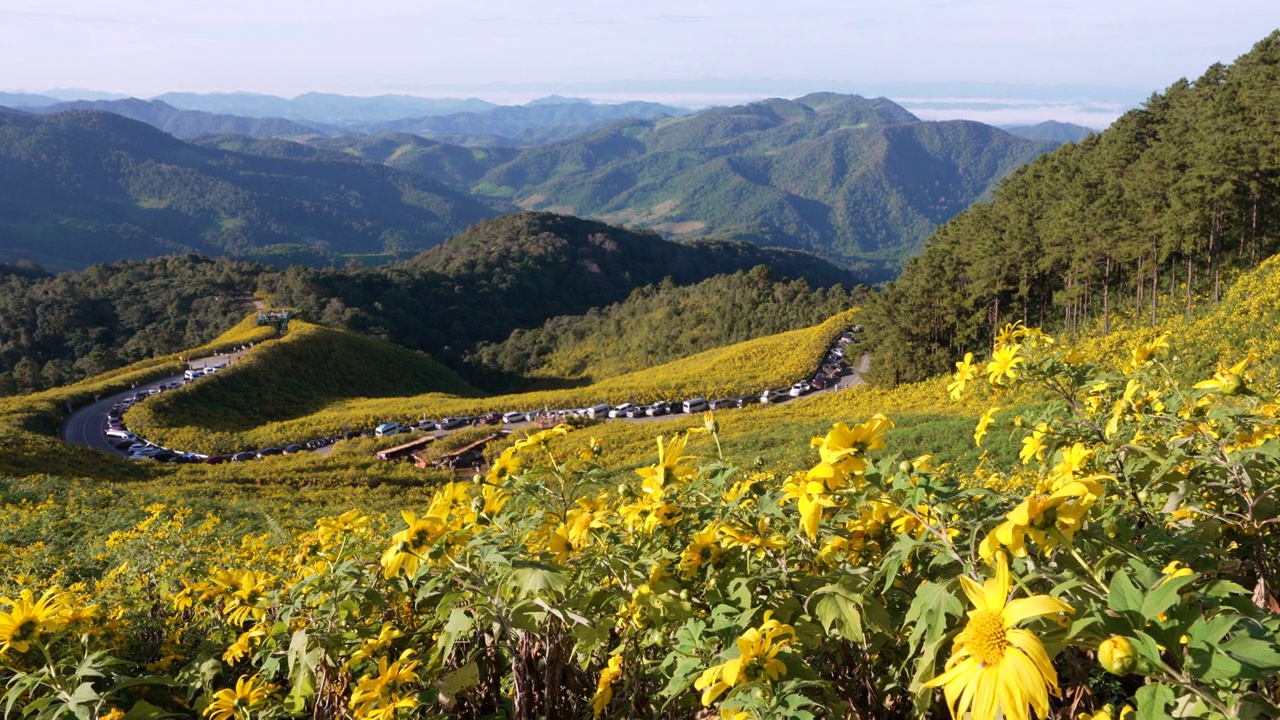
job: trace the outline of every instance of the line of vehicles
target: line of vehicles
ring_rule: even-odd
[[[509,425],[522,422],[559,422],[572,417],[590,419],[629,419],[700,413],[709,410],[741,408],[754,403],[768,404],[781,402],[833,386],[843,376],[854,372],[846,361],[847,348],[860,342],[858,336],[863,330],[861,326],[855,325],[839,336],[823,356],[818,368],[811,376],[786,387],[765,389],[762,393],[709,400],[700,397],[682,401],[660,401],[643,405],[627,402],[614,406],[604,403],[585,408],[527,411],[492,412],[475,416],[445,417],[438,420],[423,418],[415,422],[387,422],[370,429],[354,430],[282,446],[215,455],[175,451],[152,444],[128,431],[121,416],[133,404],[147,398],[145,392],[114,407],[108,417],[107,435],[121,440],[114,446],[132,459],[149,459],[163,462],[204,463],[240,462],[322,448],[342,440],[360,437],[382,437],[417,431],[449,431],[464,427],[482,425]],[[189,383],[218,371],[224,365],[216,365],[188,371],[184,378]],[[151,394],[178,387],[179,383],[171,383],[159,389],[151,389]]]

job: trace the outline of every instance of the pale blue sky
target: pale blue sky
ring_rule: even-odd
[[[82,87],[147,97],[174,89],[201,92],[242,90],[290,96],[311,90],[363,95],[393,92],[428,95],[476,95],[499,101],[526,99],[548,90],[617,99],[628,95],[702,103],[834,86],[846,92],[911,83],[975,82],[1122,87],[1141,96],[1217,61],[1229,62],[1280,24],[1280,3],[1275,0],[1054,0],[789,0],[781,3],[758,0],[545,0],[537,3],[493,0],[4,0],[0,13],[0,90],[38,91],[59,87]]]

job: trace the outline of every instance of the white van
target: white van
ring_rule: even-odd
[[[514,411],[503,414],[502,418],[503,424],[510,424],[525,421],[526,419],[525,413],[521,412]]]
[[[397,434],[403,431],[408,431],[408,428],[405,428],[395,422],[380,424],[375,429],[375,435],[378,437],[382,437]]]
[[[184,381],[191,382],[200,377],[203,377],[205,373],[203,369],[191,370],[193,369],[189,369],[184,372]]]
[[[587,409],[587,417],[594,419],[607,417],[608,412],[613,408],[610,405],[602,403]]]
[[[707,402],[704,398],[696,398],[694,399],[688,400],[683,403],[683,412],[687,414],[692,413],[703,412],[709,409],[709,406]]]

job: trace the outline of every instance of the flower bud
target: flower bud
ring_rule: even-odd
[[[1244,382],[1241,376],[1235,373],[1224,373],[1221,378],[1221,392],[1223,395],[1232,396],[1240,394],[1244,388]]]
[[[1130,639],[1124,636],[1114,635],[1100,643],[1097,654],[1100,665],[1108,672],[1119,675],[1125,675],[1134,671],[1138,663],[1138,654]]]

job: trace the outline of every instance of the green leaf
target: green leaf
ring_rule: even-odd
[[[1195,580],[1197,576],[1193,574],[1165,579],[1142,599],[1141,606],[1141,613],[1146,620],[1156,620],[1158,615],[1166,611],[1176,603],[1180,601],[1179,591],[1182,587]],[[1115,585],[1113,580],[1113,591]]]
[[[859,607],[860,596],[839,585],[829,585],[818,590],[810,596],[810,602],[817,598],[812,610],[829,634],[833,626],[837,628],[840,636],[861,644],[866,642]]]
[[[1140,688],[1134,695],[1137,702],[1137,720],[1163,720],[1169,717],[1166,707],[1177,700],[1172,689],[1160,684],[1148,684]]]
[[[99,693],[95,690],[91,682],[81,682],[73,692],[68,700],[67,705],[77,717],[81,717],[92,720],[91,706],[97,703],[100,697]]]
[[[149,703],[144,700],[138,700],[124,716],[121,720],[159,720],[163,718],[176,718],[181,716],[175,714],[166,712],[162,709]]]
[[[319,647],[308,650],[308,635],[304,628],[293,633],[287,655],[289,674],[292,684],[286,703],[290,711],[296,714],[302,712],[305,708],[307,700],[315,694],[314,676],[320,653]]]
[[[933,677],[937,653],[947,629],[947,615],[959,616],[963,611],[963,604],[945,585],[934,582],[927,582],[920,586],[904,620],[904,624],[914,624],[909,640],[909,655],[919,654],[913,678],[913,686]]]
[[[472,661],[436,681],[436,687],[441,695],[445,696],[445,706],[451,706],[459,693],[474,687],[480,684],[479,665],[474,661]]]
[[[1119,612],[1137,612],[1141,610],[1143,602],[1143,598],[1124,570],[1119,570],[1112,576],[1108,596],[1108,607],[1112,610]]]
[[[557,569],[548,565],[523,561],[515,561],[509,580],[509,587],[514,590],[517,597],[527,597],[544,593],[561,593],[568,582],[565,575]]]
[[[1248,676],[1260,679],[1263,675],[1280,669],[1280,652],[1277,652],[1277,645],[1273,642],[1240,634],[1221,644],[1218,648],[1240,662],[1249,671]]]

